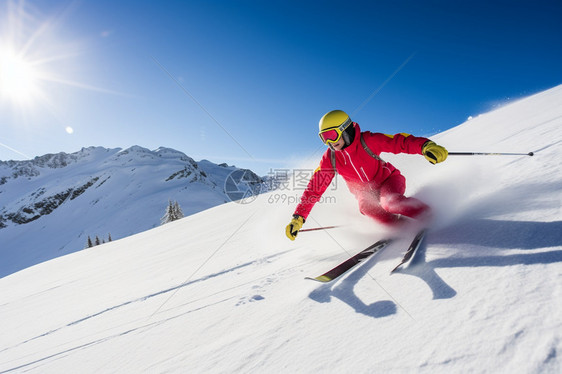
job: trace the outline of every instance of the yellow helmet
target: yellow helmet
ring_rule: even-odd
[[[344,132],[352,123],[352,122],[348,114],[343,111],[339,110],[334,110],[327,113],[320,119],[319,124],[319,135],[321,139],[325,144],[334,143],[338,142],[342,136]]]

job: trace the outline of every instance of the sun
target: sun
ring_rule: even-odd
[[[32,63],[26,60],[24,56],[19,55],[10,49],[0,49],[0,94],[3,99],[8,99],[21,104],[31,101],[38,92],[39,73]]]

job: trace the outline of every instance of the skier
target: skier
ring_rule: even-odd
[[[334,110],[325,114],[319,121],[319,136],[328,147],[321,160],[319,168],[315,171],[295,210],[291,221],[286,228],[286,236],[293,241],[302,227],[311,210],[330,184],[337,171],[345,181],[349,189],[358,200],[360,212],[384,224],[392,225],[402,221],[401,215],[420,220],[430,215],[430,207],[418,199],[404,196],[406,184],[404,176],[393,166],[380,158],[380,152],[416,154],[424,155],[427,160],[433,164],[444,161],[448,154],[447,150],[427,138],[417,137],[404,133],[393,135],[379,133],[361,132],[359,125],[351,120],[348,114],[340,110]]]

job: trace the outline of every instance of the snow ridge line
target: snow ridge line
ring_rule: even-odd
[[[103,343],[112,339],[124,336],[136,331],[144,329],[149,329],[164,322],[167,322],[181,317],[185,315],[202,309],[209,306],[218,304],[229,299],[228,297],[227,299],[223,300],[185,312],[161,321],[156,321],[143,325],[132,328],[126,331],[121,332],[86,343],[58,352],[12,368],[0,371],[0,374],[16,371],[29,366],[75,351]],[[61,329],[57,329],[56,331]]]
[[[127,301],[115,306],[109,307],[103,310],[80,319],[70,322],[65,325],[24,341],[16,345],[2,349],[0,353],[4,352],[30,342],[53,334],[63,329],[77,325],[88,320],[132,304],[145,301],[154,297],[162,295],[167,293],[176,291],[187,286],[221,276],[258,263],[279,257],[290,251],[283,251],[269,256],[242,264],[229,269],[205,276],[201,278],[192,281],[184,282],[176,286],[141,297],[133,300]]]
[[[223,248],[225,244],[229,242],[240,230],[257,212],[257,209],[220,245],[186,280],[181,284],[188,283],[195,274],[204,266]],[[149,319],[153,317],[157,313],[158,313],[163,306],[176,294],[180,287],[177,287],[174,291],[169,297],[169,298],[164,301],[154,313],[152,313]]]

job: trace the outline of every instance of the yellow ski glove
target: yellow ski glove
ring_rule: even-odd
[[[448,155],[448,151],[443,147],[437,144],[432,141],[428,141],[423,145],[422,149],[422,153],[429,162],[433,164],[439,163],[445,161]]]
[[[286,236],[291,240],[295,240],[296,237],[299,231],[302,227],[305,221],[303,217],[298,215],[294,215],[292,220],[291,221],[286,227]]]

